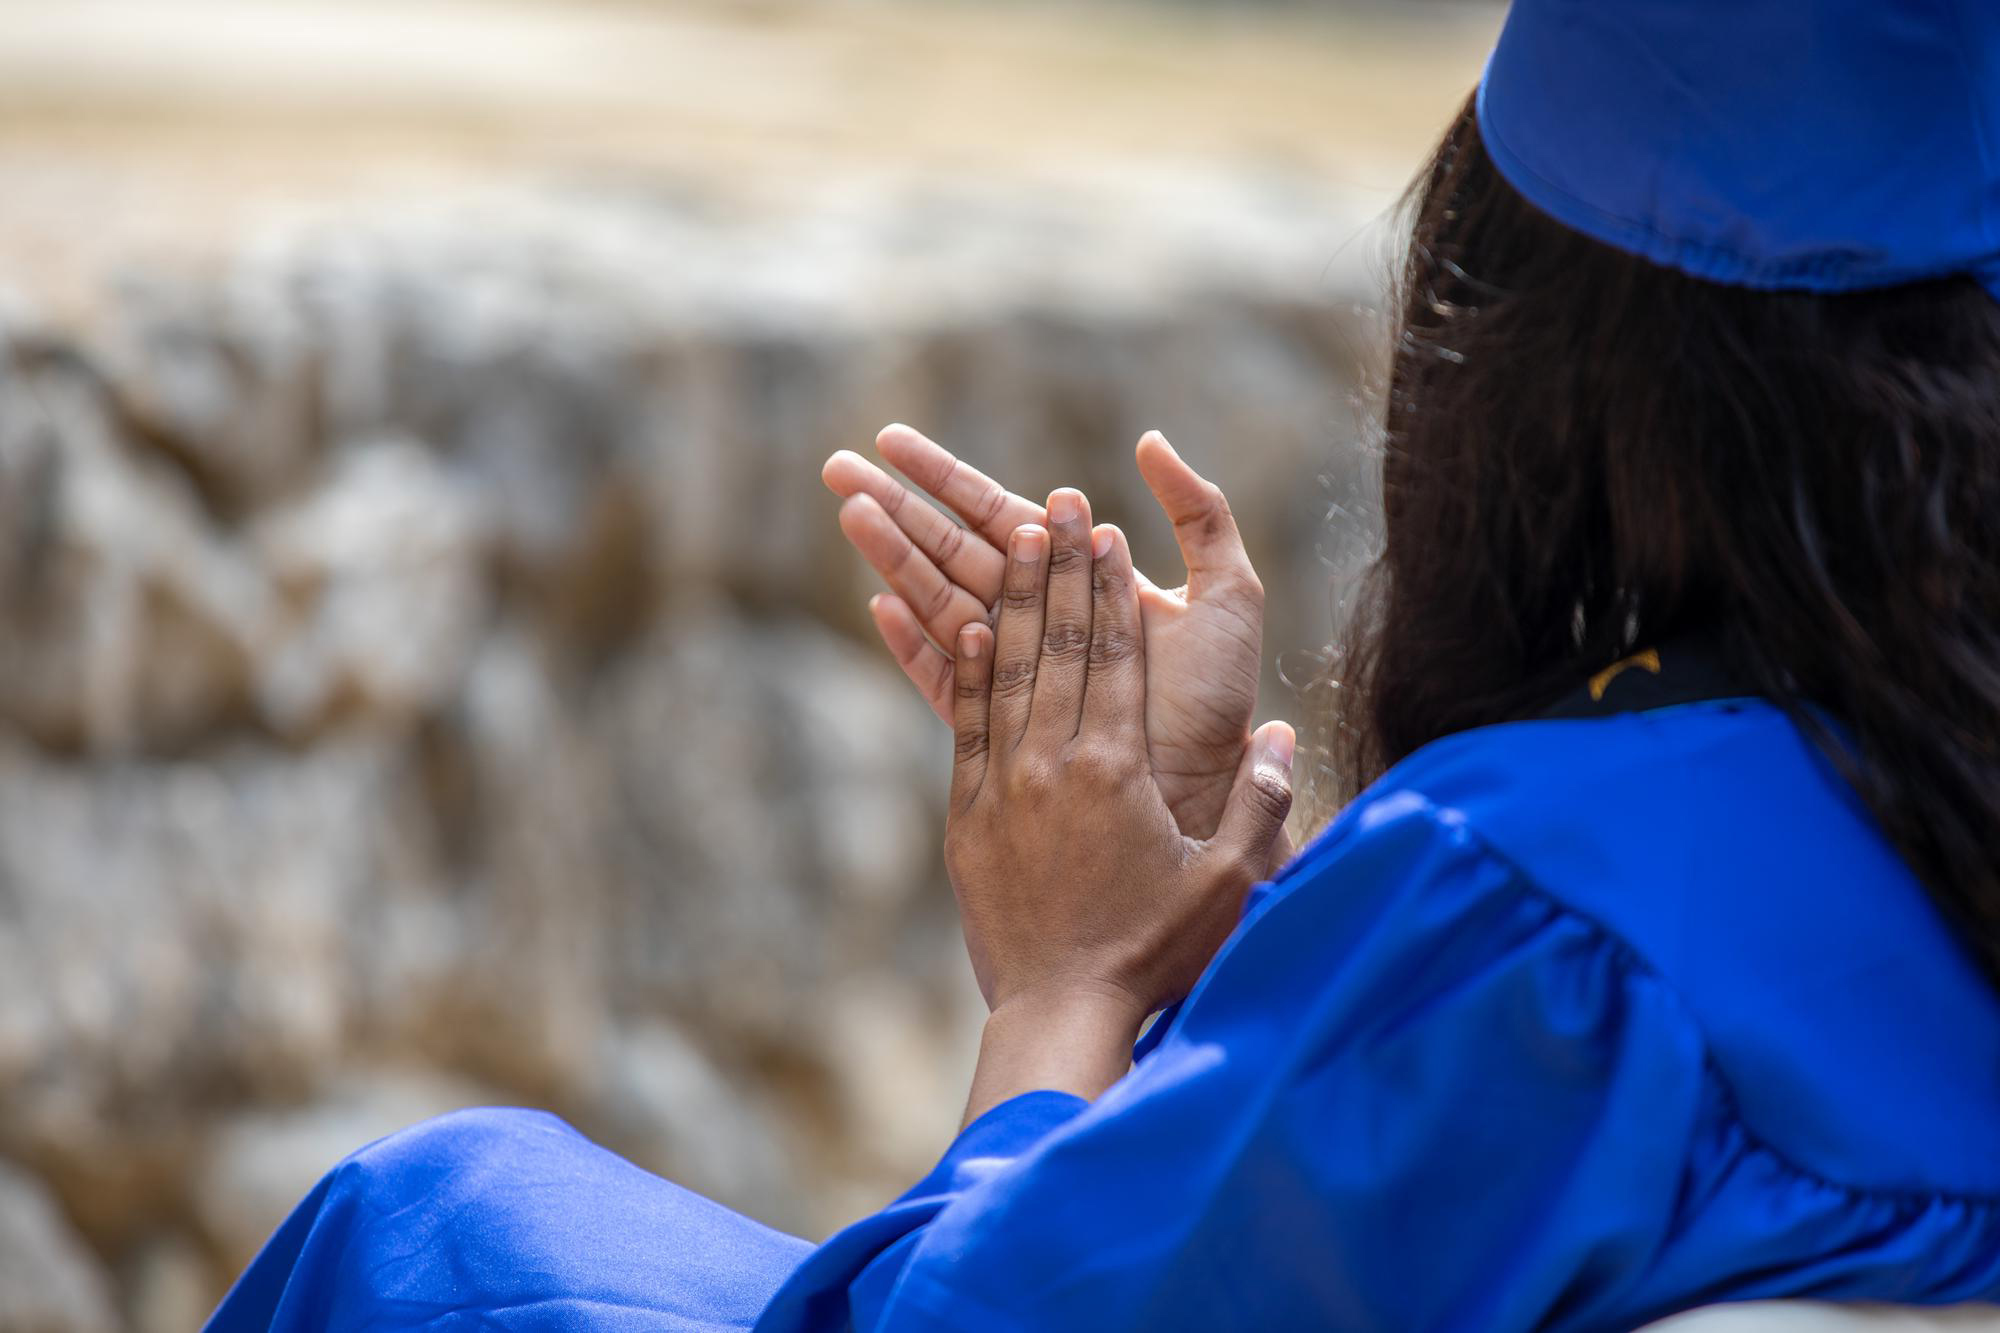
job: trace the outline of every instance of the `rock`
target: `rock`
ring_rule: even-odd
[[[46,414],[34,404],[31,378],[12,358],[0,359],[0,601],[15,615],[30,599],[43,563],[59,532],[58,489],[60,484],[61,442]]]
[[[606,1034],[598,1058],[598,1075],[586,1098],[596,1109],[591,1126],[607,1144],[643,1166],[687,1188],[723,1200],[772,1226],[794,1228],[805,1224],[811,1212],[797,1187],[797,1162],[782,1128],[785,1116],[770,1105],[770,1094],[737,1071],[727,1070],[672,1024],[651,1018]]]
[[[200,1328],[213,1308],[216,1280],[210,1265],[189,1237],[179,1232],[165,1232],[142,1243],[122,1268],[125,1309],[129,1312],[128,1325],[133,1333],[181,1333]]]
[[[106,1101],[130,1088],[159,1092],[196,1074],[286,1087],[335,1056],[347,1005],[348,943],[376,883],[374,795],[385,782],[382,755],[363,747],[326,747],[299,761],[245,751],[203,761],[137,762],[88,770],[40,758],[16,745],[0,745],[0,891],[8,910],[0,941],[36,945],[0,982],[10,993],[0,1011],[37,1016],[1,1044],[0,1084],[36,1075],[33,1089],[10,1090],[13,1115],[30,1112],[38,1095],[60,1086],[99,1087]]]
[[[262,578],[207,523],[192,487],[170,464],[132,449],[121,438],[96,375],[72,358],[16,356],[0,388],[0,437],[10,439],[6,471],[11,505],[27,520],[5,565],[9,632],[0,636],[0,715],[54,748],[113,752],[181,749],[240,720],[244,712],[254,629],[267,612]]]
[[[858,1158],[881,1174],[918,1178],[950,1142],[957,1121],[938,1121],[934,1108],[964,1099],[986,1012],[966,967],[962,984],[940,997],[935,989],[883,970],[852,973],[827,989],[819,1028],[837,1095],[844,1135]]]
[[[1109,177],[1089,197],[989,188],[799,196],[771,214],[583,184],[390,207],[273,231],[209,278],[148,272],[123,287],[91,330],[60,330],[0,312],[0,1151],[49,1191],[83,1244],[111,1258],[138,1327],[184,1326],[322,1169],[369,1138],[468,1099],[547,1105],[642,1163],[778,1225],[820,1234],[906,1187],[955,1126],[982,1008],[970,982],[939,851],[950,738],[875,642],[863,601],[876,579],[843,545],[817,471],[823,454],[907,418],[1027,494],[1078,482],[1167,583],[1179,567],[1128,451],[1154,425],[1225,486],[1268,576],[1272,648],[1318,641],[1326,608],[1312,553],[1326,501],[1303,477],[1354,470],[1333,447],[1349,408],[1351,314],[1314,299],[1325,235],[1302,198],[1203,174],[1204,187]]]
[[[303,1106],[251,1110],[226,1117],[216,1125],[191,1173],[191,1203],[202,1233],[232,1273],[240,1270],[320,1176],[356,1149],[397,1130],[454,1109],[508,1102],[506,1097],[468,1083],[418,1071],[356,1069],[348,1072],[315,1101]]]
[[[104,358],[125,426],[172,459],[190,478],[213,513],[234,519],[286,498],[306,486],[321,442],[319,364],[295,309],[260,284],[238,281],[219,289],[162,275],[128,274],[120,289],[120,315],[104,344]]]
[[[293,1096],[340,1066],[347,1034],[361,1022],[361,977],[375,896],[396,880],[374,804],[388,784],[380,752],[327,745],[298,760],[239,751],[197,761],[131,761],[83,766],[0,741],[0,960],[0,1145],[60,1187],[66,1206],[96,1241],[115,1246],[174,1210],[177,1167],[207,1116],[245,1100]]]
[[[0,1161],[0,1333],[109,1333],[118,1327],[107,1278],[43,1186],[17,1166]]]
[[[260,564],[282,594],[258,664],[260,716],[283,736],[308,737],[336,720],[362,718],[374,729],[403,730],[426,712],[441,707],[463,678],[489,605],[488,517],[473,483],[453,475],[433,453],[409,438],[386,437],[351,442],[335,453],[331,473],[312,495],[259,521],[255,541]]]
[[[624,670],[606,680],[593,700],[595,747],[608,757],[616,804],[627,813],[612,847],[607,965],[625,990],[739,1036],[778,1040],[815,1014],[823,982],[857,960],[843,956],[852,939],[875,941],[875,924],[898,915],[928,885],[935,885],[943,735],[916,697],[855,649],[807,623],[754,624],[719,610],[678,615],[630,653]],[[934,788],[918,774],[940,776]]]

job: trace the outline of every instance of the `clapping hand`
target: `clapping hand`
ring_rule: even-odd
[[[1269,864],[1290,804],[1291,729],[1277,722],[1254,732],[1225,785],[1217,830],[1208,838],[1189,837],[1176,823],[1147,757],[1148,675],[1137,580],[1122,532],[1109,526],[1091,529],[1087,500],[1074,490],[1051,496],[1048,526],[1025,525],[1008,536],[995,625],[973,617],[958,632],[949,691],[956,741],[945,856],[976,977],[991,1009],[967,1116],[1028,1088],[1053,1087],[1093,1097],[1123,1072],[1127,1049],[1146,1015],[1186,994],[1236,924],[1247,890]]]
[[[1165,588],[1133,571],[1146,662],[1145,733],[1153,778],[1180,831],[1193,838],[1214,834],[1249,740],[1261,662],[1263,593],[1222,492],[1188,466],[1158,432],[1149,432],[1136,447],[1139,470],[1172,525],[1189,575],[1183,587]],[[1047,523],[1045,507],[1014,494],[911,428],[892,424],[876,442],[884,459],[964,520],[956,525],[876,465],[850,451],[835,452],[822,470],[827,486],[845,498],[840,517],[843,531],[893,590],[870,603],[878,629],[900,665],[942,719],[953,720],[953,662],[948,650],[967,624],[986,624],[1001,596],[1009,537],[1020,525]],[[1289,850],[1282,838],[1273,859],[1282,860]]]

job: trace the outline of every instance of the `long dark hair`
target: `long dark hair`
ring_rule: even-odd
[[[1417,183],[1388,395],[1382,489],[1385,540],[1336,655],[1334,759],[1350,790],[1425,743],[1461,729],[1535,714],[1632,650],[1696,631],[1711,636],[1734,674],[1788,711],[1831,755],[1993,975],[2000,979],[2000,304],[1971,280],[1953,277],[1853,295],[1759,292],[1696,280],[1591,240],[1538,212],[1496,173],[1468,103]],[[1852,752],[1821,725],[1818,709],[1845,724]]]

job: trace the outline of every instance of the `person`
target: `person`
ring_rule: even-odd
[[[908,429],[884,432],[884,456],[966,521],[955,525],[856,454],[828,462],[846,530],[893,586],[873,607],[884,639],[957,736],[945,849],[974,971],[991,1008],[962,1131],[930,1175],[816,1248],[653,1178],[535,1112],[467,1111],[367,1146],[321,1181],[241,1278],[211,1327],[607,1329],[1626,1329],[1704,1304],[1794,1296],[1936,1305],[2000,1299],[2000,438],[2000,11],[1953,0],[1518,0],[1482,81],[1417,185],[1382,460],[1384,545],[1339,656],[1334,761],[1359,792],[1298,856],[1282,843],[1294,737],[1282,723],[1253,730],[1261,592],[1221,494],[1152,434],[1137,459],[1180,537],[1190,580],[1171,592],[1134,572],[1125,540],[1070,489],[1038,505],[1009,493]]]

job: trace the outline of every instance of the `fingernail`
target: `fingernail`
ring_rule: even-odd
[[[880,593],[869,597],[866,605],[872,614],[877,611],[881,598]]]
[[[958,636],[958,646],[961,659],[974,660],[980,656],[982,645],[982,638],[975,624],[967,624],[960,629]]]
[[[1075,522],[1081,514],[1081,494],[1073,490],[1064,489],[1053,492],[1049,499],[1048,511],[1052,524],[1067,524]]]
[[[1099,527],[1094,533],[1092,545],[1093,557],[1097,559],[1102,559],[1110,553],[1113,543],[1113,535],[1112,530],[1108,525]]]
[[[1041,528],[1030,524],[1017,529],[1013,536],[1012,547],[1015,559],[1023,563],[1034,563],[1040,559],[1047,533]]]
[[[1270,729],[1265,741],[1267,754],[1272,763],[1289,771],[1292,765],[1295,752],[1296,740],[1295,734],[1290,727],[1281,725]]]

